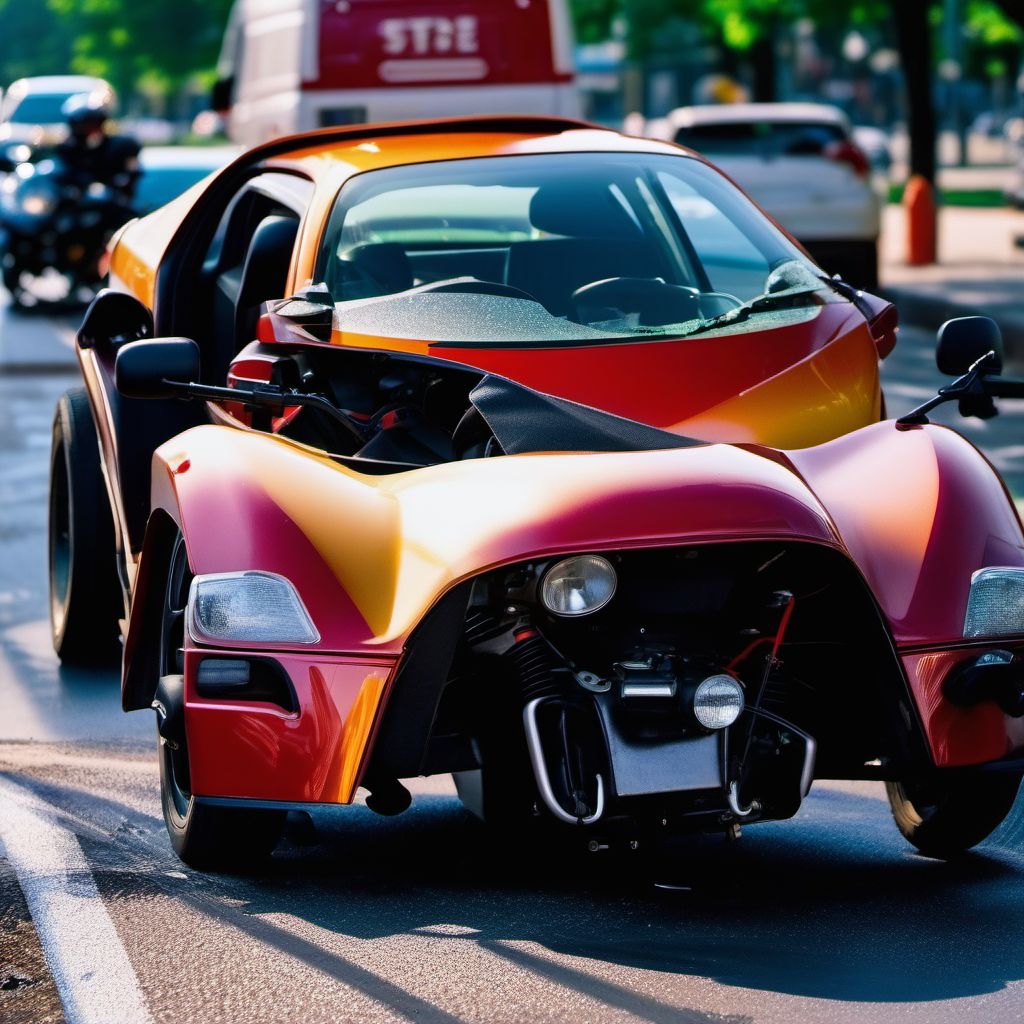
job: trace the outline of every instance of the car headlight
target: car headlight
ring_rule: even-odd
[[[283,577],[266,572],[249,571],[195,576],[191,585],[188,604],[188,624],[190,633],[195,640],[217,643],[269,643],[312,644],[318,642],[320,637],[293,585]]]
[[[546,572],[541,582],[540,595],[544,607],[553,614],[566,617],[582,616],[596,612],[608,604],[614,595],[617,585],[617,575],[614,568],[607,559],[596,555],[579,555],[558,562]]]
[[[1008,567],[989,567],[973,573],[964,627],[964,636],[968,638],[1024,633],[1024,568]]]

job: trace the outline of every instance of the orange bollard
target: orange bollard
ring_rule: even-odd
[[[906,264],[913,266],[933,264],[937,261],[937,213],[933,187],[924,177],[917,175],[910,178],[904,191],[903,204],[906,213],[907,247]]]

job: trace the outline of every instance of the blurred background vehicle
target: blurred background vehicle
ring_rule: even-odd
[[[229,113],[229,135],[247,146],[284,134],[335,125],[481,113],[526,113],[574,116],[581,112],[575,84],[571,23],[566,0],[490,0],[485,4],[446,0],[347,0],[343,3],[324,3],[320,0],[236,0],[227,28],[214,97],[215,110]]]
[[[0,147],[5,149],[13,145],[34,148],[51,146],[60,142],[67,134],[67,126],[62,111],[63,104],[72,96],[88,94],[96,96],[109,105],[115,105],[116,97],[110,84],[102,78],[80,75],[54,75],[18,79],[9,86],[0,105]]]
[[[854,143],[866,156],[872,169],[885,175],[892,169],[893,160],[889,132],[877,127],[868,125],[854,125],[851,130],[851,137]]]
[[[105,270],[103,252],[114,231],[133,215],[124,195],[108,183],[82,181],[59,160],[48,158],[36,164],[22,164],[0,184],[0,242],[3,283],[16,306],[33,305],[40,301],[87,302],[99,285]]]
[[[15,306],[89,301],[104,272],[103,251],[114,231],[129,219],[155,211],[230,161],[238,153],[235,146],[164,146],[144,148],[140,154],[139,168],[131,190],[122,192],[101,181],[82,181],[58,157],[19,163],[0,185],[0,273]]]
[[[651,135],[694,149],[720,167],[786,229],[800,241],[828,273],[838,273],[851,284],[870,291],[877,288],[880,204],[870,179],[870,163],[864,152],[853,140],[848,119],[838,108],[821,104],[797,103],[735,103],[681,107],[647,126]]]

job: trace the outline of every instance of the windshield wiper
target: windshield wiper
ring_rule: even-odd
[[[799,290],[789,290],[782,292],[764,293],[733,309],[701,322],[698,326],[682,335],[688,337],[747,321],[753,313],[769,311],[786,307],[788,300],[807,295],[816,294],[819,289],[807,287]]]

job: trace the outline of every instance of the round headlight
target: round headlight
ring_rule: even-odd
[[[744,693],[741,684],[730,675],[721,674],[708,677],[697,686],[693,700],[694,715],[704,728],[714,730],[726,728],[734,723],[744,709]]]
[[[555,615],[571,617],[592,614],[607,605],[614,595],[617,584],[617,574],[608,559],[595,555],[582,555],[566,559],[556,564],[545,573],[541,585],[541,600],[546,609]]]

